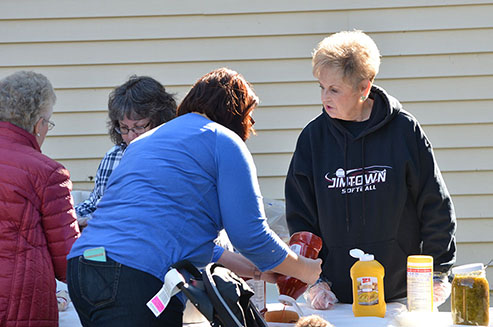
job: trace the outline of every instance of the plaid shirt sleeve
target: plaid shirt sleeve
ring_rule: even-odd
[[[76,205],[75,208],[78,217],[91,217],[91,214],[97,209],[97,205],[104,193],[109,178],[114,169],[118,166],[124,152],[125,148],[123,145],[116,145],[108,151],[100,163],[95,178],[95,186],[88,199]]]

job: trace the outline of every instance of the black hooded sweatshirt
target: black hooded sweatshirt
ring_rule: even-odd
[[[325,111],[306,126],[300,134],[287,176],[285,187],[286,215],[290,233],[301,231],[310,231],[323,239],[323,247],[319,256],[323,260],[322,277],[332,283],[332,289],[342,303],[352,303],[352,289],[350,269],[356,260],[349,255],[349,249],[358,248],[373,255],[385,268],[384,288],[386,300],[406,297],[406,268],[408,255],[424,254],[434,256],[434,271],[447,272],[455,262],[456,247],[455,240],[456,220],[452,202],[434,157],[432,147],[420,125],[411,114],[403,110],[401,104],[379,87],[373,85],[370,96],[374,101],[371,115],[364,128],[355,136],[338,121],[331,118]]]

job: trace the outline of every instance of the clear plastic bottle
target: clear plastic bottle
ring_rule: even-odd
[[[367,316],[384,317],[386,312],[386,304],[385,300],[383,279],[385,274],[384,268],[379,262],[375,260],[373,254],[365,254],[361,249],[353,249],[349,252],[351,256],[360,259],[350,268],[350,274],[352,279],[353,291],[353,312],[355,317]]]
[[[408,257],[407,264],[407,297],[408,311],[416,311],[433,312],[433,257],[424,255],[412,255]]]

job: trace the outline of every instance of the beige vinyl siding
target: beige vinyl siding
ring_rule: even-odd
[[[42,18],[123,17],[142,17],[171,15],[175,16],[184,15],[194,15],[229,14],[233,15],[249,13],[284,13],[310,11],[336,11],[348,16],[358,10],[379,10],[391,9],[398,10],[404,8],[426,8],[473,5],[491,4],[490,0],[402,0],[398,1],[384,0],[375,0],[370,3],[366,0],[355,0],[351,2],[308,0],[302,2],[295,0],[273,0],[266,2],[262,0],[241,1],[233,0],[213,0],[205,2],[195,0],[183,2],[171,1],[149,0],[143,1],[136,4],[134,0],[109,0],[102,2],[98,0],[88,0],[82,3],[76,0],[45,0],[41,3],[36,0],[24,0],[22,9],[16,0],[3,0],[0,5],[2,13],[2,18],[9,19]],[[414,22],[422,17],[436,18],[436,16],[426,16],[408,17],[406,22]],[[370,19],[366,14],[358,24],[367,24]],[[348,21],[340,21],[340,25],[346,25]],[[393,17],[386,17],[390,22]],[[429,25],[434,22],[426,21]],[[335,28],[341,28],[338,24]]]
[[[302,128],[321,111],[318,86],[311,74],[310,54],[317,42],[330,33],[346,29],[362,29],[373,37],[382,52],[382,66],[375,82],[401,101],[406,109],[418,118],[435,148],[436,157],[455,203],[458,220],[458,263],[488,262],[493,256],[493,169],[493,1],[437,0],[321,1],[317,0],[189,1],[134,0],[82,1],[66,0],[1,0],[0,5],[0,77],[21,69],[31,69],[47,75],[55,86],[58,98],[53,119],[57,122],[43,146],[43,151],[69,168],[76,189],[90,189],[100,159],[112,145],[107,135],[106,105],[109,92],[132,74],[149,75],[156,78],[181,99],[196,79],[213,68],[226,66],[241,72],[254,86],[262,102],[255,114],[257,135],[247,142],[256,162],[262,191],[265,197],[282,199],[285,176],[296,140]],[[488,273],[492,282],[493,274],[491,267]]]

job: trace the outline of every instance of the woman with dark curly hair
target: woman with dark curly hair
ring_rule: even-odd
[[[134,75],[126,82],[112,91],[109,97],[108,106],[109,120],[108,124],[110,136],[115,145],[106,153],[97,170],[94,189],[86,200],[75,206],[79,220],[79,224],[84,227],[88,224],[86,220],[90,219],[104,193],[109,177],[113,171],[117,167],[128,144],[140,135],[155,127],[172,119],[176,116],[176,103],[173,95],[169,94],[161,84],[151,77]]]
[[[237,72],[223,68],[207,74],[197,81],[178,108],[178,117],[135,140],[129,147],[118,168],[111,176],[107,189],[90,224],[76,243],[68,257],[69,292],[84,326],[182,326],[184,296],[180,293],[172,297],[157,318],[145,305],[162,288],[165,275],[171,265],[185,259],[198,267],[202,267],[224,255],[213,243],[221,229],[225,229],[234,247],[262,271],[270,270],[295,277],[309,284],[316,282],[321,271],[321,261],[304,258],[295,254],[267,225],[253,159],[244,142],[252,131],[253,120],[250,114],[257,105],[258,99],[247,81]]]

